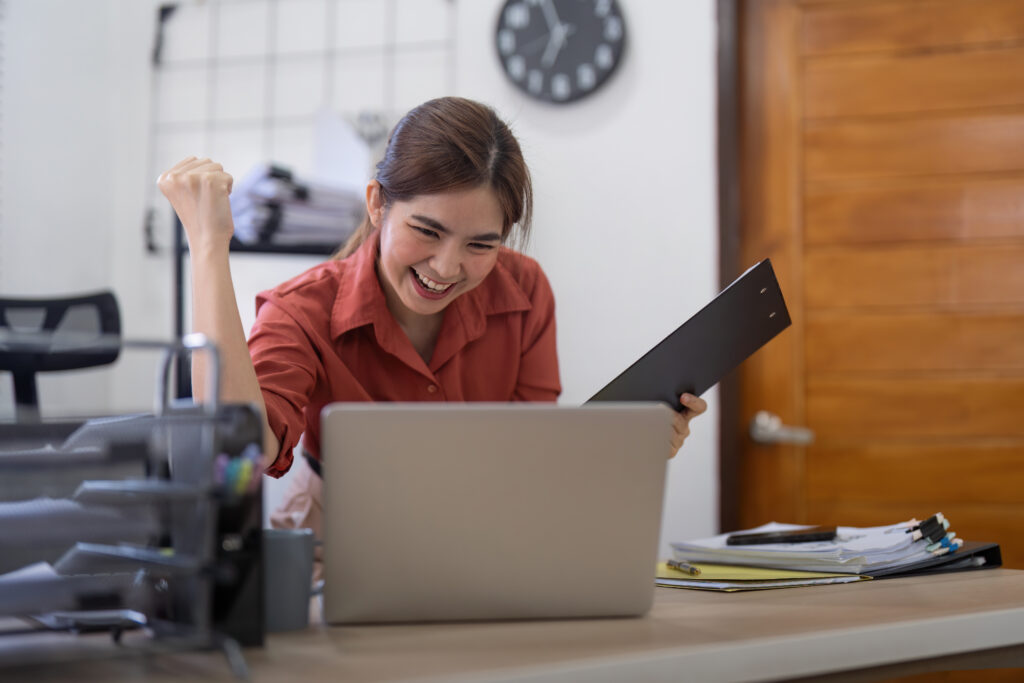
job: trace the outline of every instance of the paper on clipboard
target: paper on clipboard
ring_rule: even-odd
[[[588,401],[662,401],[679,410],[679,396],[686,391],[697,396],[704,393],[743,361],[791,324],[789,313],[769,259],[765,259],[749,269],[721,292],[718,296],[594,395]]]

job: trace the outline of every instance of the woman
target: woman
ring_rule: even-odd
[[[525,242],[533,209],[530,176],[516,139],[491,108],[470,100],[449,97],[432,100],[410,111],[392,130],[384,158],[366,189],[367,219],[338,256],[257,297],[257,318],[247,344],[239,317],[228,264],[228,247],[233,228],[228,197],[233,179],[209,159],[187,158],[161,176],[158,184],[184,224],[190,247],[193,283],[193,328],[217,343],[221,351],[223,401],[256,403],[263,413],[266,473],[279,477],[290,468],[299,438],[315,472],[319,467],[319,414],[323,406],[334,401],[555,401],[560,392],[555,341],[554,299],[548,282],[537,262],[505,247],[515,233]],[[321,528],[319,476],[295,477],[281,510],[271,520],[276,525]],[[685,394],[670,440],[670,456],[674,456],[689,433],[688,420],[707,409],[702,399]],[[198,356],[193,365],[193,384],[201,401],[207,368]]]

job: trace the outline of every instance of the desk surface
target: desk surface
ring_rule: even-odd
[[[1024,666],[1024,571],[998,569],[915,578],[888,579],[840,585],[728,594],[658,588],[654,608],[646,618],[350,627],[313,627],[306,631],[269,636],[266,648],[245,651],[253,680],[358,681],[425,679],[449,680],[614,681],[630,679],[656,680],[676,678],[683,672],[688,680],[715,681],[768,680],[826,674],[985,652],[1002,657],[985,664]],[[163,681],[192,680],[232,680],[223,657],[216,653],[181,653],[148,658],[59,663],[47,656],[48,663],[12,664],[12,658],[43,660],[44,651],[28,653],[9,638],[0,638],[0,678],[35,681],[98,679]]]

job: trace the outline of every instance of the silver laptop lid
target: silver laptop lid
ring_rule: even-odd
[[[531,404],[360,404],[327,405],[322,416],[322,439],[325,521],[325,618],[332,623],[638,615],[647,611],[652,603],[672,411],[661,403],[599,404],[577,407]]]

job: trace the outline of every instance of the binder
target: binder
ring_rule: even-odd
[[[770,260],[765,259],[749,269],[726,288],[714,299],[594,395],[587,401],[663,401],[676,410],[680,410],[679,397],[684,391],[699,396],[792,323]]]
[[[907,566],[876,570],[868,573],[874,579],[889,578],[981,569],[996,568],[1002,565],[1000,546],[996,543],[989,543],[966,541],[956,552],[947,554]]]

